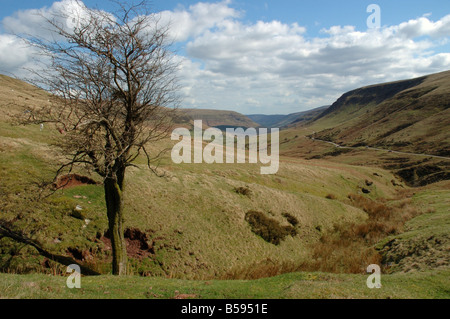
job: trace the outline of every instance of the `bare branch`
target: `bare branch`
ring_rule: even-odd
[[[9,227],[7,222],[0,219],[0,235],[11,239],[17,242],[34,247],[38,252],[41,255],[49,259],[64,265],[68,266],[72,264],[78,264],[75,260],[69,257],[55,254],[50,252],[44,248],[43,248],[41,244],[29,238],[20,232],[14,231]],[[99,275],[101,274],[87,267],[80,265],[80,269],[84,275]]]
[[[22,123],[27,124],[49,123],[54,125],[61,134],[56,143],[68,158],[56,173],[58,174],[67,169],[71,170],[77,165],[84,165],[103,177],[108,218],[110,229],[121,229],[123,217],[116,218],[117,214],[122,215],[122,193],[126,167],[135,166],[134,161],[144,152],[149,169],[158,174],[150,164],[161,157],[164,150],[152,159],[146,149],[150,144],[167,137],[170,133],[178,101],[176,73],[179,67],[174,61],[168,40],[168,26],[160,26],[158,16],[149,12],[146,0],[135,5],[124,2],[114,1],[119,9],[113,13],[87,8],[79,1],[81,12],[71,27],[60,22],[75,19],[63,13],[45,20],[55,36],[53,39],[28,37],[28,43],[40,51],[44,67],[35,73],[36,79],[34,84],[52,93],[51,103],[22,115]],[[113,248],[113,272],[123,272],[123,237],[116,231],[114,240],[121,241],[120,248]]]

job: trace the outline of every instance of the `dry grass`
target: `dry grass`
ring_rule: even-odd
[[[360,183],[373,176],[375,171],[384,176],[375,180],[370,197],[390,197],[396,190],[389,182],[393,177],[388,171],[369,167],[353,166],[325,161],[308,161],[294,158],[282,159],[277,176],[262,176],[259,172],[259,165],[245,164],[215,165],[173,165],[169,159],[163,159],[160,170],[166,173],[164,178],[158,178],[145,168],[140,158],[136,163],[139,168],[130,168],[127,175],[126,210],[126,226],[152,231],[155,250],[155,255],[148,259],[148,264],[136,264],[134,270],[138,273],[145,272],[166,277],[190,279],[206,279],[224,276],[228,278],[260,278],[293,271],[300,270],[307,258],[325,260],[324,264],[330,264],[337,260],[337,269],[349,270],[348,264],[358,264],[356,251],[369,255],[365,241],[371,240],[381,233],[389,232],[376,223],[363,225],[365,216],[360,208],[363,203],[362,199],[354,198],[359,204],[344,200],[347,194],[355,191]],[[65,190],[60,200],[69,203],[50,206],[43,203],[38,210],[29,208],[28,202],[22,198],[31,183],[42,178],[53,178],[57,150],[48,144],[53,134],[46,128],[42,133],[37,126],[20,129],[11,126],[0,119],[0,168],[2,172],[2,188],[6,205],[2,213],[13,218],[17,212],[30,211],[22,222],[32,225],[46,225],[47,230],[39,234],[40,238],[57,251],[64,253],[66,248],[75,247],[86,250],[100,246],[95,240],[97,231],[103,233],[107,226],[102,187],[92,186]],[[293,225],[298,232],[295,236],[288,236],[277,245],[265,242],[260,236],[254,234],[245,219],[246,212],[251,210],[271,212],[270,217],[282,225]],[[329,255],[326,260],[321,250],[320,236],[333,233],[333,226],[339,221],[346,225],[359,225],[350,231],[343,227],[341,232],[348,231],[347,242],[328,248]],[[80,222],[69,215],[75,204],[81,204],[92,221],[87,228],[81,228]],[[378,207],[369,201],[366,211],[373,215],[384,216],[383,206]],[[343,251],[346,243],[352,243],[352,236],[361,237],[360,246],[350,245]],[[31,254],[23,250],[14,259],[24,258],[31,259]],[[326,194],[334,194],[338,200],[326,200]],[[344,266],[340,266],[336,254],[341,254]],[[45,94],[34,102],[45,103]],[[162,141],[163,145],[170,148],[172,141]],[[355,261],[344,261],[351,256],[355,257]],[[246,185],[241,192],[236,193],[236,189]],[[103,261],[98,260],[98,267],[103,267]],[[38,267],[42,267],[33,260],[29,261]],[[54,239],[60,240],[60,244],[53,244]],[[247,187],[251,192],[251,196],[247,196]],[[75,199],[81,195],[87,199]],[[386,217],[392,217],[390,212]]]
[[[263,260],[252,264],[247,266],[239,266],[232,269],[217,279],[224,280],[254,280],[258,279],[278,276],[284,274],[296,272],[299,270],[299,263],[291,261],[292,262],[286,261],[280,262],[269,258]]]
[[[375,244],[388,236],[401,233],[404,225],[407,221],[422,213],[412,206],[410,200],[403,200],[389,205],[385,200],[375,201],[360,195],[350,194],[348,197],[355,206],[360,208],[366,212],[368,217],[367,220],[361,223],[339,224],[335,225],[333,231],[324,233],[318,243],[312,245],[312,254],[311,259],[302,265],[301,269],[305,271],[319,271],[337,273],[364,273],[367,266],[371,264],[382,264],[382,257],[374,247]]]
[[[350,145],[358,144],[362,141],[367,145],[390,149],[416,153],[432,154],[445,156],[449,145],[448,114],[450,114],[445,102],[450,90],[450,72],[446,71],[441,73],[433,74],[421,79],[413,79],[404,81],[388,83],[361,88],[347,93],[337,100],[328,114],[310,124],[309,128],[318,132],[315,137],[321,139],[326,139]],[[393,109],[402,110],[397,112],[392,112]],[[395,90],[398,94],[392,95]]]
[[[388,236],[401,233],[406,222],[423,213],[414,207],[409,197],[394,201],[383,200],[375,201],[360,195],[350,194],[348,197],[353,205],[367,212],[367,219],[362,222],[340,223],[335,225],[332,230],[325,231],[318,242],[311,243],[309,249],[310,253],[306,261],[278,261],[268,258],[250,265],[235,267],[222,276],[221,279],[240,279],[251,280],[279,275],[286,273],[301,271],[360,274],[365,273],[368,265],[373,264],[382,265],[382,257],[374,246]]]

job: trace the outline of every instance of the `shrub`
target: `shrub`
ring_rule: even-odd
[[[279,222],[274,219],[267,217],[264,213],[257,211],[253,211],[251,210],[246,213],[245,219],[249,224],[251,226],[252,232],[261,237],[266,241],[275,245],[279,245],[282,240],[288,235],[295,236],[297,233],[295,229],[291,226],[281,226]]]
[[[366,186],[370,187],[371,186],[373,185],[373,182],[366,179],[365,182]]]
[[[408,220],[422,213],[414,207],[409,207],[410,201],[405,200],[387,205],[386,200],[380,198],[376,201],[357,194],[349,194],[348,197],[353,205],[363,210],[367,213],[368,217],[365,221],[356,223],[346,223],[336,224],[331,231],[322,232],[319,242],[311,245],[312,254],[312,258],[306,261],[300,266],[299,270],[304,271],[315,271],[341,273],[364,273],[368,264],[382,264],[382,260],[383,256],[375,249],[375,245],[385,238],[391,235],[401,233],[404,224]],[[320,230],[319,226],[315,229]]]
[[[288,213],[283,213],[282,216],[286,218],[289,223],[293,226],[296,227],[299,223],[298,219],[294,216]]]
[[[368,214],[369,218],[374,220],[381,219],[385,220],[390,218],[393,213],[393,207],[390,207],[381,202],[381,203],[364,197],[360,195],[354,194],[349,194],[348,197],[352,202],[354,206],[359,208],[363,210]]]
[[[238,194],[239,194],[250,197],[252,193],[249,187],[247,186],[245,187],[238,187],[234,188],[234,191]]]
[[[288,234],[289,235],[293,237],[294,237],[298,234],[296,229],[294,227],[290,226],[283,226],[283,227]]]

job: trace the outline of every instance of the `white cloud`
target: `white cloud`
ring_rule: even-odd
[[[244,14],[231,7],[230,0],[215,3],[198,3],[188,7],[160,13],[161,24],[171,23],[171,37],[186,48],[186,55],[176,57],[180,62],[181,93],[184,98],[184,106],[189,107],[229,109],[245,113],[285,113],[294,112],[331,103],[346,91],[365,85],[413,77],[450,69],[450,53],[442,52],[442,46],[447,45],[450,38],[450,14],[437,21],[432,21],[429,14],[397,25],[360,31],[353,26],[333,26],[322,30],[320,36],[311,37],[303,26],[275,21],[244,23],[242,18]],[[37,13],[49,16],[61,10],[75,9],[73,0],[62,0],[45,9],[21,11],[3,21],[4,28],[18,32],[44,34]],[[32,52],[20,46],[14,36],[0,35],[0,65],[10,72],[30,62]]]
[[[35,66],[33,60],[36,54],[35,50],[26,45],[22,40],[17,37],[13,35],[0,34],[0,72],[8,75],[12,75],[21,77],[26,75],[27,73],[26,69],[33,69]]]
[[[17,12],[12,16],[4,18],[2,22],[4,29],[13,34],[22,34],[34,36],[37,36],[48,39],[56,36],[49,26],[45,21],[50,20],[59,25],[69,29],[74,27],[79,19],[82,19],[83,15],[84,5],[82,1],[76,0],[63,0],[58,2],[54,2],[51,7],[45,7],[41,9],[37,9],[21,10]]]
[[[246,113],[257,113],[261,111],[271,113],[279,113],[279,108],[283,107],[286,113],[331,103],[344,92],[360,86],[387,81],[409,78],[450,69],[449,53],[434,54],[432,50],[446,42],[449,36],[450,14],[435,23],[424,17],[394,26],[375,30],[359,31],[353,26],[336,26],[322,30],[323,37],[310,38],[306,37],[306,29],[295,24],[289,25],[278,21],[262,22],[246,25],[235,19],[220,24],[220,28],[205,32],[187,44],[188,57],[202,61],[201,73],[207,71],[218,77],[226,79],[221,87],[210,86],[209,96],[217,94],[222,97],[217,107],[229,108]],[[206,85],[204,77],[197,77],[191,84],[191,94],[198,94],[194,88]],[[209,107],[206,102],[199,107]],[[260,108],[259,110],[251,109],[251,106]]]
[[[185,41],[192,37],[198,36],[199,35],[206,31],[219,26],[227,21],[227,19],[240,17],[240,13],[227,5],[231,2],[228,0],[216,3],[204,3],[200,2],[194,5],[191,5],[188,10],[184,9],[178,9],[174,11],[162,11],[160,14],[161,22],[164,24],[169,24],[172,36],[176,41]]]
[[[27,62],[29,58],[29,53],[24,45],[17,37],[10,35],[0,35],[0,65],[8,67],[8,71],[13,70],[19,66]]]
[[[38,49],[27,44],[22,38],[35,37],[48,40],[55,40],[62,39],[58,34],[54,32],[54,28],[48,24],[48,20],[64,28],[68,31],[72,30],[86,16],[84,3],[80,0],[62,0],[54,3],[49,7],[38,9],[20,10],[10,17],[6,17],[1,21],[3,28],[9,34],[0,34],[0,72],[24,78],[33,77],[28,70],[36,70],[49,59],[38,53]]]
[[[398,27],[398,33],[409,38],[414,38],[422,36],[429,36],[438,38],[441,37],[450,37],[450,15],[447,15],[440,20],[436,22],[431,21],[425,16],[415,20],[411,20],[407,22],[401,23]]]

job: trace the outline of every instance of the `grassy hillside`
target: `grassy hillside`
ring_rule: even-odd
[[[287,126],[290,126],[308,123],[309,122],[313,120],[327,109],[330,107],[328,106],[324,106],[316,108],[315,108],[311,110],[303,112],[298,113],[294,120],[293,117],[289,118],[289,123],[284,124]]]
[[[308,291],[312,297],[326,298],[339,297],[433,297],[445,295],[445,277],[448,265],[440,258],[434,263],[425,258],[420,263],[434,265],[438,263],[443,270],[425,275],[417,274],[408,277],[398,274],[387,277],[394,284],[388,290],[372,294],[364,285],[365,268],[372,262],[391,261],[394,251],[381,246],[382,255],[377,253],[375,244],[389,236],[397,236],[398,248],[415,244],[404,240],[403,222],[410,220],[413,226],[416,218],[439,218],[442,226],[448,219],[447,193],[440,188],[421,188],[410,201],[402,191],[409,188],[388,170],[381,167],[355,165],[351,161],[343,162],[285,156],[281,158],[280,169],[276,175],[260,175],[260,164],[172,164],[169,155],[160,162],[159,171],[164,177],[155,176],[145,165],[144,158],[138,158],[127,174],[125,222],[131,277],[116,281],[107,276],[86,279],[85,296],[104,296],[106,290],[97,290],[96,284],[109,290],[107,297],[166,298],[173,297],[172,287],[177,286],[180,293],[191,293],[200,298],[243,297],[303,297]],[[19,106],[47,103],[47,95],[19,81],[0,77],[0,200],[1,218],[52,252],[74,258],[80,263],[106,275],[110,272],[111,249],[108,237],[102,185],[81,184],[52,193],[45,185],[53,180],[55,171],[65,155],[50,142],[58,138],[58,132],[47,125],[42,131],[38,126],[17,126],[9,120],[8,114],[21,111]],[[37,273],[65,274],[65,268],[39,255],[35,249],[0,237],[0,271],[21,274]],[[61,278],[35,275],[20,276],[0,274],[0,297],[54,297],[52,293],[80,297],[60,287]],[[282,139],[282,151],[286,153],[299,140],[312,142],[294,130],[287,130]],[[212,281],[211,287],[203,287],[205,280],[262,278],[304,270],[310,271],[259,281]],[[100,182],[95,174],[81,168],[73,172]],[[359,275],[344,275],[316,274],[320,269],[332,269],[337,273],[354,273]],[[440,242],[446,226],[433,228],[432,221],[429,229],[435,230]],[[167,140],[152,146],[153,150],[173,145],[172,141]],[[332,241],[332,254],[321,248],[326,241]],[[395,260],[400,268],[402,260],[409,256],[400,254]],[[436,211],[428,211],[427,203],[435,203]],[[336,242],[331,236],[341,236],[346,241]],[[422,279],[429,276],[436,279],[427,283]],[[360,229],[351,235],[344,229]],[[312,290],[302,289],[305,280]],[[419,228],[429,222],[418,220]],[[155,287],[155,291],[148,292],[148,285]],[[138,276],[150,276],[159,278],[144,279]],[[381,221],[390,227],[378,227]],[[133,289],[129,282],[139,282]],[[289,281],[295,284],[286,288]],[[167,278],[183,279],[171,281]]]
[[[450,162],[448,154],[450,147],[450,122],[448,98],[450,90],[450,71],[448,71],[415,79],[375,85],[354,90],[346,93],[312,122],[292,126],[282,133],[282,153],[287,156],[310,158],[325,158],[332,161],[360,165],[375,165],[389,170],[410,186],[416,187],[450,179]],[[336,144],[328,143],[323,141],[329,141]]]
[[[136,168],[130,168],[127,175],[126,212],[126,227],[136,232],[128,238],[131,244],[139,237],[145,244],[135,252],[135,272],[186,278],[209,278],[225,276],[239,268],[274,260],[279,264],[304,261],[307,255],[306,243],[319,240],[321,232],[332,228],[337,221],[352,221],[366,218],[364,212],[350,203],[346,198],[349,193],[358,192],[361,183],[372,176],[373,170],[369,168],[292,160],[282,162],[278,175],[260,175],[258,164],[196,165],[173,165],[168,157],[161,163],[160,172],[165,172],[165,177],[157,177],[138,159]],[[105,234],[107,227],[102,185],[83,185],[60,191],[47,198],[37,198],[43,183],[52,180],[56,169],[62,158],[62,154],[47,142],[59,134],[48,126],[41,132],[38,126],[20,127],[3,121],[0,140],[2,181],[1,185],[3,210],[2,217],[25,226],[31,219],[35,221],[31,230],[37,240],[50,249],[61,254],[71,254],[101,270],[108,265],[109,254]],[[295,236],[287,236],[278,246],[265,241],[253,232],[246,218],[247,211],[260,211],[266,217],[277,221],[282,227],[290,225],[286,216],[294,216],[299,222]],[[22,257],[30,253],[30,249],[9,252],[6,248],[5,260],[7,268],[40,269],[42,260],[38,258],[22,264]],[[374,185],[373,197],[391,197],[395,191],[388,181],[394,177],[383,171],[384,178]],[[83,219],[72,212],[77,205],[83,206]],[[338,200],[330,200],[325,197],[329,193],[334,193]],[[78,170],[79,175],[90,175],[86,171]],[[244,195],[239,192],[240,188],[249,189]],[[25,86],[18,91],[27,91],[29,87]],[[171,145],[172,141],[167,141],[165,146]],[[142,254],[149,258],[140,258]],[[86,226],[85,219],[90,221]]]
[[[450,226],[449,210],[450,204],[450,181],[437,183],[427,188],[416,189],[411,199],[416,206],[422,206],[427,209],[427,213],[411,220],[406,223],[404,232],[398,235],[391,236],[379,243],[377,248],[382,252],[383,256],[384,262],[390,265],[390,271],[412,272],[417,271],[443,269],[448,268],[450,261],[449,249],[450,245],[450,236],[449,232]]]
[[[288,115],[281,115],[277,114],[273,115],[255,114],[252,114],[250,115],[246,115],[248,118],[257,123],[263,127],[270,128],[279,128],[278,123],[279,123],[285,119]]]
[[[204,127],[216,127],[222,129],[229,127],[230,128],[240,127],[244,128],[255,127],[255,128],[260,126],[244,115],[237,112],[231,111],[212,110],[202,109],[189,109],[181,108],[178,112],[187,116],[192,120],[202,120]]]
[[[128,237],[130,245],[138,245],[138,250],[128,252],[134,260],[132,270],[133,274],[148,274],[182,278],[206,278],[224,277],[238,269],[268,263],[273,259],[278,266],[287,263],[300,263],[308,258],[308,243],[317,241],[323,232],[332,229],[334,222],[364,220],[366,215],[346,199],[348,193],[358,192],[361,183],[372,176],[374,170],[343,165],[328,165],[319,162],[305,163],[295,161],[282,163],[278,176],[261,176],[257,165],[200,165],[162,166],[159,172],[165,172],[165,178],[157,177],[142,165],[130,170],[127,177],[126,210],[126,227],[135,232]],[[0,144],[1,153],[0,168],[2,172],[2,217],[13,221],[30,232],[40,242],[51,251],[72,256],[102,272],[108,272],[110,251],[105,233],[107,226],[102,186],[92,185],[79,186],[61,191],[48,198],[36,198],[41,182],[52,180],[58,152],[47,145],[38,142],[31,136],[17,139],[2,137]],[[244,218],[249,210],[256,210],[286,226],[289,221],[282,215],[287,214],[299,219],[298,235],[289,236],[278,245],[270,244],[254,233]],[[42,270],[43,264],[50,272],[55,266],[38,257],[35,251],[12,244],[7,238],[1,240],[4,268],[19,271]],[[394,191],[388,181],[394,177],[375,169],[386,177],[375,183],[373,197],[390,197]],[[83,209],[83,218],[74,214],[74,209],[79,204]],[[250,189],[250,195],[242,195],[236,191],[241,187]],[[331,191],[339,200],[330,200],[325,197]],[[39,137],[39,129],[33,134]]]
[[[247,115],[248,118],[259,124],[263,127],[272,128],[282,128],[292,124],[296,124],[303,123],[307,122],[315,118],[323,112],[329,106],[325,106],[317,108],[311,110],[284,115],[263,115],[261,114]]]
[[[415,79],[375,85],[358,89],[345,94],[323,113],[310,125],[311,129],[317,132],[316,137],[345,145],[366,145],[418,153],[422,153],[446,156],[450,155],[450,132],[448,128],[450,124],[449,96],[450,92],[450,71],[448,71]]]

